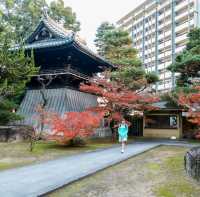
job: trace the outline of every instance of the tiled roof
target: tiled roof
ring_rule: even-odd
[[[68,38],[73,36],[74,32],[71,30],[67,30],[63,27],[64,26],[56,22],[49,17],[48,16],[44,18],[43,17],[42,21],[49,29],[59,36],[63,38]]]
[[[156,102],[152,104],[152,106],[157,108],[161,110],[181,110],[181,108],[177,106],[175,106],[166,101],[158,101],[160,102]]]
[[[83,42],[80,37],[71,30],[67,30],[60,24],[51,19],[51,18],[47,16],[43,18],[42,18],[40,22],[33,33],[27,38],[24,45],[23,46],[19,45],[16,45],[11,48],[11,50],[18,50],[19,48],[23,48],[27,50],[32,49],[37,49],[53,47],[59,46],[68,45],[72,44],[76,49],[86,54],[92,58],[102,62],[105,66],[114,67],[114,65],[113,65],[102,57],[95,53],[87,47],[87,45],[83,43]],[[35,37],[38,33],[44,26],[54,35],[54,38],[50,38],[42,40],[37,40],[39,41],[34,40]]]

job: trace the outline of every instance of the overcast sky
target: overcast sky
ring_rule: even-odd
[[[84,38],[87,42],[89,47],[95,50],[94,44],[93,41],[95,37],[96,30],[97,28],[102,22],[107,21],[114,23],[119,19],[137,6],[142,0],[63,0],[65,1],[65,5],[68,6],[72,7],[73,11],[76,12],[78,20],[81,22],[81,29],[80,36]],[[52,0],[48,0],[46,1],[50,1]]]

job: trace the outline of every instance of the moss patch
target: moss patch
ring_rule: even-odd
[[[157,189],[156,194],[159,197],[179,197],[177,196],[184,197],[191,197],[198,196],[198,192],[196,190],[195,192],[195,187],[193,187],[190,183],[189,185],[186,181],[182,181],[180,180],[179,182],[175,182],[175,181],[165,185],[161,186]]]
[[[160,170],[160,165],[156,163],[150,163],[146,164],[146,167],[151,170],[156,171]]]

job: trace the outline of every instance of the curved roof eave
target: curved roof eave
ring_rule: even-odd
[[[101,64],[106,64],[103,66],[110,68],[115,68],[115,66],[110,62],[106,60],[102,57],[95,53],[91,50],[85,46],[75,39],[74,40],[72,43],[74,47],[83,53],[89,56],[97,61],[101,62]]]
[[[112,69],[116,67],[110,62],[106,60],[102,57],[95,53],[82,43],[77,35],[71,30],[67,30],[63,27],[58,24],[52,19],[48,16],[45,16],[47,17],[41,19],[38,25],[35,30],[25,41],[24,45],[16,45],[11,48],[11,50],[18,50],[21,48],[27,50],[41,49],[53,47],[66,46],[72,46],[82,53],[86,54],[88,56],[101,64],[102,67],[112,68]],[[52,37],[48,39],[40,40],[41,41],[34,40],[36,36],[41,30],[44,26],[45,27],[51,32],[54,37],[55,38]]]

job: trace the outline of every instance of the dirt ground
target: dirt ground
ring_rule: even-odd
[[[92,176],[86,178],[64,187],[62,189],[58,190],[51,194],[47,195],[49,197],[200,197],[200,183],[197,183],[189,178],[185,173],[183,163],[183,158],[187,148],[168,146],[162,146],[130,159],[122,163],[102,171]]]

